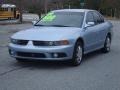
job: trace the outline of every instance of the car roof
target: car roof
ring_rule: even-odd
[[[59,10],[54,10],[54,12],[85,12],[94,11],[96,10],[86,9],[61,9]]]

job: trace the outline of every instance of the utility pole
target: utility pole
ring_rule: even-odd
[[[44,2],[44,8],[46,15],[48,11],[48,1],[46,0]]]
[[[71,8],[71,4],[70,0],[68,1],[69,5],[70,6],[68,6],[70,10]]]
[[[22,0],[19,0],[19,10],[20,14],[19,21],[21,24],[23,22],[22,13]]]
[[[80,0],[81,9],[82,8],[84,8],[85,4],[85,0]]]

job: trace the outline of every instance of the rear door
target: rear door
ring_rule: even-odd
[[[106,31],[107,27],[106,29],[106,23],[104,22],[104,18],[103,17],[99,12],[95,11],[94,13],[93,11],[93,15],[96,23],[96,28],[98,29],[96,29],[98,33],[97,34],[98,42],[97,40],[97,45],[98,47],[102,47],[103,46],[106,35]]]

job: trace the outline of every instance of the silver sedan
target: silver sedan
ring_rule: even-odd
[[[27,60],[31,59],[36,60],[69,60],[71,61],[73,65],[79,65],[81,62],[83,58],[83,54],[86,54],[93,51],[100,49],[105,53],[110,51],[110,49],[112,38],[112,24],[104,19],[104,18],[99,12],[94,10],[80,9],[64,9],[62,10],[57,10],[49,12],[48,14],[38,21],[34,23],[34,27],[30,29],[21,31],[16,33],[12,36],[11,37],[11,42],[9,45],[9,52],[11,56],[15,58],[19,61]]]

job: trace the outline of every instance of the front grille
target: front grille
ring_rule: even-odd
[[[36,46],[48,46],[49,42],[39,41],[33,41],[33,45]]]
[[[41,58],[46,58],[46,56],[42,53],[31,53],[21,52],[17,52],[17,56],[26,57]]]
[[[28,41],[29,40],[17,40],[17,44],[20,45],[27,45]]]

